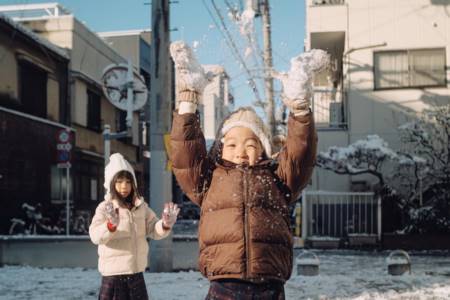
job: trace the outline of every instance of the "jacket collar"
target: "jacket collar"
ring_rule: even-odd
[[[118,199],[114,198],[111,198],[110,194],[109,193],[105,196],[105,200],[108,201],[112,201],[113,203],[114,208],[124,207],[123,206]],[[137,208],[141,205],[142,205],[144,201],[142,197],[139,197],[135,199],[134,203],[134,207]]]
[[[227,160],[220,158],[216,160],[216,167],[217,167],[228,170],[237,168],[240,169],[257,169],[266,168],[275,164],[277,163],[274,160],[270,159],[264,159],[255,164],[255,165],[251,166],[247,164],[237,164]]]

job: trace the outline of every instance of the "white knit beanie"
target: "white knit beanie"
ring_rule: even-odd
[[[114,177],[118,172],[123,171],[127,171],[131,173],[134,181],[135,186],[137,187],[137,183],[134,171],[130,163],[126,160],[124,158],[120,153],[115,153],[110,156],[109,162],[105,168],[104,177],[105,177],[104,186],[105,190],[106,188],[107,196],[110,192],[110,188],[111,182]]]
[[[264,149],[267,156],[271,157],[272,148],[270,142],[270,134],[263,121],[257,114],[252,107],[241,107],[230,115],[224,122],[223,126],[221,130],[222,137],[231,129],[235,127],[245,127],[253,131],[253,132],[259,139]]]

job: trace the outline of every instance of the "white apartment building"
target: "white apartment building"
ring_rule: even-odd
[[[205,72],[212,71],[217,74],[209,84],[205,88],[203,95],[203,104],[199,109],[201,114],[202,126],[206,140],[209,146],[215,139],[215,135],[223,120],[233,109],[233,98],[230,92],[229,78],[224,68],[218,65],[203,65]]]
[[[389,143],[390,148],[397,149],[401,146],[397,130],[398,126],[417,117],[422,111],[433,105],[449,104],[450,100],[449,78],[450,44],[450,1],[426,0],[306,0],[306,30],[305,51],[316,47],[331,52],[334,70],[315,79],[315,91],[313,107],[319,136],[319,151],[325,151],[331,146],[346,146],[371,134],[377,134]],[[316,168],[312,183],[312,190],[347,191],[360,189],[366,184],[370,187],[370,177],[338,175],[331,172]]]

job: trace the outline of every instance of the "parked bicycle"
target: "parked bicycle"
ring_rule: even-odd
[[[34,206],[27,203],[23,203],[21,207],[24,212],[25,217],[24,219],[18,218],[11,218],[11,225],[9,231],[9,235],[26,235],[49,234],[58,234],[63,233],[64,229],[52,224],[51,219],[43,216],[42,211],[42,207],[40,203],[38,203]]]

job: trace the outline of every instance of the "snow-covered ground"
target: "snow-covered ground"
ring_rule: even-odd
[[[320,275],[315,277],[306,277],[293,275],[286,285],[287,299],[400,299],[408,300],[415,299],[450,299],[450,256],[441,253],[435,254],[413,253],[411,257],[412,263],[412,275],[393,276],[387,275],[386,258],[389,253],[336,251],[321,252],[314,252],[320,258]],[[0,299],[96,299],[100,283],[100,276],[96,270],[79,268],[73,269],[62,268],[54,269],[46,269],[12,266],[6,266],[0,269]],[[174,299],[193,300],[204,299],[208,288],[208,282],[197,272],[189,272],[159,273],[145,273],[147,286],[152,298],[156,300],[160,299],[169,300]]]

